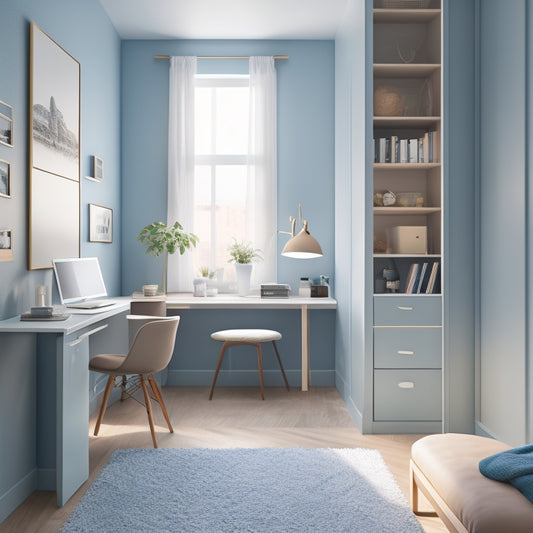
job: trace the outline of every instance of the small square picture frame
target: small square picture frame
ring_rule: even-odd
[[[0,100],[0,143],[7,146],[12,147],[14,146],[13,141],[13,107],[6,103]]]
[[[104,173],[104,164],[103,159],[95,155],[93,155],[93,177],[95,181],[101,182],[103,181]]]
[[[0,229],[0,262],[4,262],[13,261],[13,231],[10,229]]]
[[[95,204],[89,204],[89,242],[113,243],[113,210],[107,207]]]
[[[11,198],[11,163],[6,160],[0,159],[0,197],[7,198]]]

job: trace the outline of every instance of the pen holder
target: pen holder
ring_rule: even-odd
[[[39,285],[36,289],[35,294],[35,306],[38,307],[43,307],[47,306],[47,287],[43,285]]]

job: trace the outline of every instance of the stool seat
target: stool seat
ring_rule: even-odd
[[[262,353],[261,343],[272,342],[275,354],[288,392],[289,386],[277,347],[276,342],[282,338],[282,334],[274,330],[262,329],[231,329],[218,331],[211,334],[211,338],[217,341],[222,341],[223,345],[219,357],[209,395],[209,400],[212,399],[213,394],[218,375],[221,367],[225,352],[228,347],[239,345],[250,345],[255,347],[257,351],[258,366],[260,383],[261,398],[264,400],[264,387],[263,376]]]
[[[223,330],[212,333],[211,336],[214,340],[221,341],[237,342],[250,343],[248,342],[256,343],[280,340],[282,337],[281,333],[273,330],[259,329],[232,329],[230,330]]]

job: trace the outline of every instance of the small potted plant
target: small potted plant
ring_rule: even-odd
[[[228,248],[231,257],[230,262],[234,262],[236,271],[238,294],[241,296],[246,296],[249,292],[252,267],[252,261],[257,261],[262,260],[261,250],[254,248],[251,242],[239,242],[233,237],[233,242]]]
[[[199,240],[195,234],[185,232],[182,225],[176,221],[173,225],[169,226],[162,222],[156,222],[149,224],[142,229],[137,236],[137,240],[147,247],[146,254],[150,254],[157,258],[162,253],[164,253],[164,258],[162,282],[162,292],[166,294],[167,268],[168,258],[168,254],[173,254],[179,251],[182,256],[186,250],[196,246]]]

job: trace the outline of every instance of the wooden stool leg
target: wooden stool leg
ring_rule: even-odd
[[[283,379],[285,383],[287,391],[291,390],[290,389],[288,381],[282,364],[280,356],[278,351],[277,346],[275,341],[272,341],[277,359],[282,373]]]
[[[154,424],[150,398],[148,392],[144,378],[142,374],[139,374],[140,381],[143,391],[145,400],[145,404],[149,422],[154,448],[158,448],[156,440]]]
[[[100,410],[95,427],[94,431],[94,435],[97,436],[99,432],[100,426],[103,420],[106,409],[107,404],[113,385],[115,377],[114,375],[110,375],[107,382]]]
[[[263,373],[262,356],[262,352],[260,343],[257,343],[256,346],[257,350],[258,364],[260,383],[261,397],[263,401],[264,399],[264,388]]]
[[[160,405],[161,409],[170,431],[172,433],[174,432],[166,408],[161,392],[157,383],[151,373],[148,377],[148,381],[157,400]]]
[[[224,343],[221,350],[218,362],[216,368],[208,399],[211,400],[213,395],[214,389],[224,356],[227,347],[229,344],[228,342],[224,342]]]

